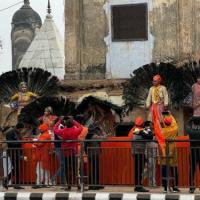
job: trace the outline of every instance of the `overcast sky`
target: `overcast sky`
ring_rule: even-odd
[[[23,5],[23,2],[15,6],[4,11],[1,11],[1,10],[19,2],[24,0],[0,0],[0,40],[2,40],[2,43],[3,49],[0,48],[0,74],[4,72],[8,71],[12,69],[11,48],[11,40],[10,36],[11,30],[11,22],[13,14]],[[53,18],[63,38],[64,36],[64,0],[50,0],[51,4]],[[30,0],[30,4],[33,9],[37,12],[38,12],[43,22],[45,18],[46,14],[48,0]]]

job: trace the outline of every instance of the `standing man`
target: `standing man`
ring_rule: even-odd
[[[163,111],[168,109],[169,100],[168,95],[168,94],[167,90],[165,86],[161,85],[161,76],[158,74],[153,77],[153,86],[150,88],[146,102],[146,108],[151,110],[150,111],[151,121],[153,117],[153,109],[155,108],[158,112],[159,118],[161,122],[162,113]]]
[[[63,152],[65,159],[65,171],[66,179],[68,186],[68,188],[66,189],[70,190],[72,185],[77,177],[76,169],[77,169],[76,161],[76,157],[78,150],[78,143],[73,141],[74,142],[67,142],[67,140],[78,140],[78,138],[82,131],[83,127],[77,122],[70,117],[67,117],[67,119],[62,121],[60,120],[58,121],[54,127],[54,133],[57,135],[62,138],[61,148]],[[65,127],[62,129],[58,128],[61,124]],[[71,173],[71,178],[70,176]]]
[[[167,190],[167,177],[173,177],[172,182],[172,191],[175,192],[180,192],[180,190],[175,186],[178,186],[178,154],[176,144],[176,143],[171,141],[167,144],[168,146],[168,159],[167,161],[166,157],[161,157],[160,162],[160,163],[162,167],[162,184],[164,188],[164,191],[166,194]],[[174,117],[169,113],[168,114],[166,113],[163,120],[164,123],[162,129],[162,133],[165,139],[174,140],[175,140],[178,134],[178,126],[176,121]],[[167,167],[169,167],[169,171],[168,172],[169,174],[167,175]],[[165,146],[165,150],[167,147],[167,146]]]
[[[142,184],[142,173],[143,173],[146,161],[145,153],[146,149],[146,142],[140,142],[140,140],[148,140],[153,138],[153,135],[150,134],[144,131],[144,121],[141,117],[137,117],[134,122],[134,126],[131,130],[129,134],[130,138],[131,136],[133,141],[132,145],[133,145],[132,149],[132,153],[134,157],[135,167],[134,165],[135,175],[135,187],[134,191],[137,192],[150,192],[144,188]]]
[[[43,183],[46,186],[50,184],[50,162],[51,158],[50,153],[49,153],[52,147],[51,146],[51,142],[47,142],[45,143],[37,143],[33,144],[33,148],[36,148],[37,158],[36,173],[37,177],[36,182],[37,185],[32,187],[34,188],[33,189],[41,188],[40,187]],[[49,129],[48,125],[46,124],[41,124],[38,128],[38,129],[40,133],[37,139],[37,141],[51,141],[51,136],[48,131]]]
[[[190,152],[191,150],[190,159],[190,188],[189,192],[192,193],[194,193],[195,189],[195,180],[194,182],[195,177],[195,173],[197,166],[200,166],[200,147],[199,143],[200,137],[200,76],[197,77],[197,82],[193,84],[192,89],[192,101],[193,113],[193,117],[189,119],[187,123],[185,128],[186,132],[191,140],[197,140],[197,142],[194,141],[190,142]]]
[[[191,151],[190,158],[190,187],[189,191],[190,193],[194,193],[196,184],[195,183],[195,175],[196,169],[200,167],[200,147],[199,143],[200,137],[200,117],[198,116],[194,116],[188,120],[186,124],[185,129],[186,132],[189,136],[190,140],[192,140],[194,141],[190,141],[190,153]]]
[[[197,77],[197,82],[193,84],[192,89],[192,102],[193,112],[193,116],[200,116],[200,76]]]
[[[156,138],[161,149],[163,156],[165,153],[165,148],[164,150],[165,143],[165,139],[163,135],[162,136],[161,124],[163,124],[163,120],[162,113],[163,111],[168,109],[169,99],[167,90],[165,86],[161,85],[161,76],[158,74],[153,77],[153,86],[150,88],[148,96],[146,102],[146,108],[149,109],[150,107],[150,121],[152,121],[154,125],[154,130]]]
[[[22,147],[20,142],[19,144],[20,138],[21,140],[20,134],[21,130],[25,127],[24,126],[22,123],[18,123],[14,128],[10,128],[10,129],[6,131],[6,140],[11,142],[7,143],[8,148],[7,152],[9,157],[10,157],[12,165],[12,169],[11,173],[8,174],[7,179],[8,183],[14,176],[15,178],[14,180],[15,184],[14,189],[24,189],[24,188],[20,186],[20,168],[23,166],[20,166],[20,162],[23,157],[22,154]]]
[[[90,168],[89,175],[89,190],[96,190],[105,188],[102,186],[100,186],[100,157],[101,151],[100,142],[90,141],[92,142],[86,142],[85,145],[85,149],[87,153],[89,161],[89,170]],[[106,139],[107,135],[96,125],[95,124],[91,124],[88,128],[88,133],[86,137],[86,140],[97,140]]]

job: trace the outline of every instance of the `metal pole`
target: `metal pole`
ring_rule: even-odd
[[[170,184],[169,186],[170,182],[169,183],[170,179],[169,174],[170,173],[169,158],[169,141],[166,141],[166,174],[167,178],[166,176],[167,181],[166,179],[167,185],[167,193],[169,188]]]
[[[80,151],[81,149],[80,154],[80,188],[82,193],[84,190],[84,177],[83,179],[84,173],[84,157],[83,159],[84,153],[84,143],[85,142],[81,141],[81,147]]]

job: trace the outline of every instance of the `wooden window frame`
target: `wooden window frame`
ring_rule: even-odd
[[[148,28],[149,30],[148,23],[148,3],[144,2],[145,3],[141,3],[127,4],[111,5],[111,9],[110,7],[111,11],[111,37],[113,42],[120,42],[125,41],[123,42],[128,41],[126,42],[131,41],[147,41],[148,39],[148,30],[149,32]],[[113,8],[116,7],[124,7],[133,6],[135,5],[141,5],[145,6],[145,8],[146,12],[144,17],[145,17],[146,22],[145,26],[146,24],[146,34],[144,38],[135,38],[129,39],[131,38],[127,39],[115,39],[114,36],[114,26],[113,19],[114,21],[113,14]]]

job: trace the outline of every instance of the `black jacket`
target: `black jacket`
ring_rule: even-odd
[[[4,133],[6,136],[6,140],[9,141],[14,141],[11,143],[9,143],[7,144],[8,148],[21,148],[22,144],[21,146],[21,143],[14,142],[15,141],[19,141],[20,139],[19,135],[19,131],[15,128],[11,128],[9,129]]]
[[[194,142],[190,142],[190,145],[193,147],[200,147],[200,122],[200,117],[193,117],[191,118],[190,118],[186,124],[185,129],[186,133],[188,134],[190,139],[192,140],[199,140],[199,141],[195,142],[195,141]]]
[[[152,129],[141,129],[143,130],[136,131],[134,132],[133,139],[134,142],[132,143],[133,147],[132,152],[134,154],[144,154],[146,150],[146,142],[138,142],[136,141],[145,140],[151,140],[149,141],[153,140],[153,134],[151,130]]]
[[[98,126],[94,125],[90,125],[88,128],[88,133],[85,139],[88,140],[98,140],[105,139],[107,137],[106,134],[103,134],[101,129]],[[88,152],[88,156],[90,156],[95,154],[99,154],[100,152],[100,142],[96,141],[92,141],[90,142],[85,142],[85,151]]]

